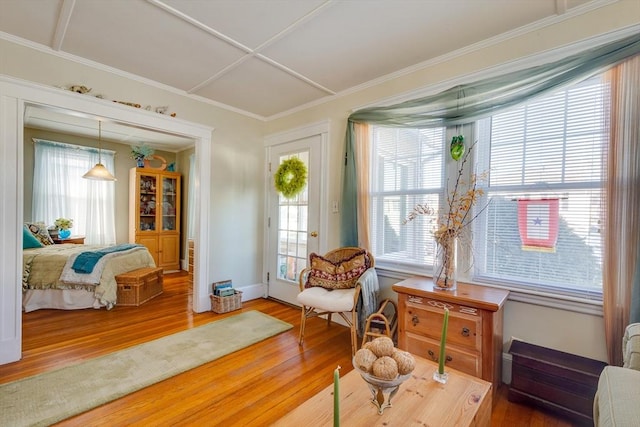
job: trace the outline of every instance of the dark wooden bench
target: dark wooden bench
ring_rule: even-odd
[[[600,374],[607,364],[603,362],[515,340],[513,340],[509,352],[513,356],[512,369],[512,375],[508,396],[509,401],[530,404],[540,408],[552,411],[581,425],[593,425],[593,402]]]

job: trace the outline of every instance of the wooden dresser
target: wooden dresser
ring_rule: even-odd
[[[440,340],[445,307],[450,310],[446,346],[446,366],[478,377],[492,383],[494,394],[501,382],[502,371],[503,321],[503,306],[510,292],[504,290],[462,283],[458,283],[456,291],[434,290],[431,278],[415,278],[407,279],[392,286],[393,290],[398,293],[398,347],[419,356],[436,361],[439,354]]]

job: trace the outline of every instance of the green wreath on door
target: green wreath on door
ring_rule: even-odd
[[[282,162],[279,167],[274,176],[274,184],[277,191],[282,194],[285,198],[289,199],[293,198],[303,190],[307,182],[307,167],[298,157],[292,157]]]

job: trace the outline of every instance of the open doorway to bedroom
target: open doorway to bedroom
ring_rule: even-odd
[[[210,169],[200,167],[201,159],[209,159],[211,155],[211,140],[212,128],[158,114],[118,105],[87,97],[80,97],[76,94],[11,79],[0,79],[0,130],[0,145],[4,154],[0,160],[1,182],[6,206],[0,213],[0,218],[5,225],[13,223],[17,226],[2,233],[5,241],[9,243],[0,249],[0,257],[3,267],[0,272],[0,293],[4,296],[0,301],[0,348],[0,365],[21,359],[22,315],[21,298],[22,250],[18,247],[22,241],[22,226],[24,219],[24,165],[25,121],[27,108],[37,108],[50,109],[70,116],[94,121],[90,128],[94,131],[98,119],[128,127],[166,136],[180,137],[191,142],[195,159],[195,172],[193,180],[195,199],[195,223],[196,237],[194,254],[195,266],[191,304],[194,313],[209,310],[207,286],[209,273],[207,263],[198,264],[197,259],[207,259],[209,242]],[[127,187],[128,171],[120,176]]]

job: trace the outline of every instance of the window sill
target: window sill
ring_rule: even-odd
[[[602,317],[603,315],[602,301],[598,300],[590,300],[563,295],[555,294],[549,295],[541,292],[524,290],[520,288],[511,288],[507,286],[475,282],[466,279],[464,283],[469,283],[487,287],[492,287],[511,291],[507,300],[574,312]],[[419,274],[414,274],[390,268],[383,268],[376,265],[376,270],[379,276],[395,280],[403,280]]]

